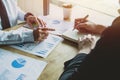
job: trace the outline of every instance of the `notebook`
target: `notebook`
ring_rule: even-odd
[[[73,42],[78,43],[78,38],[82,37],[89,34],[85,33],[81,33],[77,31],[79,30],[73,30],[73,28],[72,28],[68,30],[62,34],[62,36],[63,38]],[[95,36],[96,39],[95,42],[100,38],[100,35],[93,35],[92,33],[92,36]]]
[[[62,34],[62,36],[63,38],[71,41],[77,43],[78,42],[78,38],[83,36],[87,34],[83,33],[81,33],[76,30],[72,30],[74,29],[72,28],[68,30]]]

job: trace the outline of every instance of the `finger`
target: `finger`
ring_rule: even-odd
[[[34,27],[33,26],[31,20],[32,19],[27,18],[27,20],[26,21],[30,28]]]
[[[50,34],[46,31],[39,31],[39,34],[42,35],[47,35]]]
[[[79,22],[84,23],[88,21],[89,20],[85,20],[83,19]]]
[[[40,23],[42,22],[44,26],[45,25],[47,24],[42,20],[41,20],[38,18],[37,18]]]
[[[45,26],[43,22],[43,20],[40,20],[38,17],[39,24],[40,22],[40,27],[45,27]]]
[[[42,27],[47,27],[45,22],[43,20],[43,24],[44,26]]]
[[[46,31],[39,30],[39,34],[44,34],[48,32]]]
[[[43,27],[46,27],[46,23],[42,20],[41,20]]]
[[[37,19],[41,25],[41,21],[38,17]]]
[[[39,36],[38,40],[41,41],[42,41],[47,38],[48,34],[47,32],[43,34],[41,34],[43,33],[39,34]]]
[[[42,39],[47,39],[47,36],[44,35],[45,36],[40,38]]]
[[[41,31],[39,34],[39,37],[43,38],[41,39],[46,39],[49,34],[50,33],[43,31],[45,32]]]
[[[40,24],[42,24],[40,19],[38,17],[37,19],[39,22],[40,26],[38,27],[42,27],[42,25]]]
[[[85,29],[87,25],[88,24],[82,23],[77,25],[76,24],[75,28],[78,29],[84,28]]]
[[[45,38],[46,39],[48,37],[49,33],[47,32],[46,31],[44,39]]]
[[[87,32],[86,26],[88,25],[86,24],[81,24],[75,28],[77,29],[77,30],[81,32]]]
[[[87,15],[83,18],[79,18],[75,19],[75,22],[78,23],[83,23],[89,21],[86,19],[90,16],[88,15]]]
[[[88,31],[84,29],[83,29],[78,30],[82,33],[88,33]]]
[[[39,24],[36,19],[37,18],[32,16],[30,17],[29,17],[28,21],[26,22],[28,22],[30,27],[32,28],[40,26],[39,25]]]
[[[29,27],[32,29],[33,29],[33,25],[30,23],[28,23]]]
[[[35,22],[39,27],[40,25],[40,24],[36,16],[35,18]]]
[[[82,18],[75,21],[77,22],[74,23],[84,23],[88,21],[87,19]]]
[[[38,38],[38,42],[41,42],[45,39],[40,38]]]
[[[42,36],[42,34],[39,34],[39,36],[37,40],[37,41],[41,42],[39,41],[43,41]]]
[[[43,20],[43,22],[46,28],[46,24]]]
[[[84,19],[79,20],[81,21],[75,21],[74,29],[72,30],[76,29],[82,25],[86,23],[85,22],[88,20],[85,21]]]

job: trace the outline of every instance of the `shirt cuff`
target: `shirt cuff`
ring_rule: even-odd
[[[33,30],[29,30],[29,31],[23,33],[22,35],[23,37],[23,41],[21,42],[34,42]]]

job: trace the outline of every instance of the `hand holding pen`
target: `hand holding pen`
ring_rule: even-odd
[[[47,37],[50,32],[48,31],[55,31],[55,29],[46,27],[46,23],[41,19],[37,18],[39,17],[33,16],[28,16],[26,19],[26,21],[29,26],[29,28],[33,29],[33,31],[34,41],[38,42],[42,41],[47,38]]]
[[[34,41],[39,42],[40,42],[47,38],[49,34],[49,31],[55,31],[55,29],[51,28],[44,27],[42,28],[38,27],[38,28],[33,30],[34,40]]]
[[[75,19],[75,21],[73,30],[77,28],[77,26],[78,28],[80,24],[83,23],[87,22],[88,20],[86,19],[90,16],[88,15],[87,15],[83,18],[79,18]]]

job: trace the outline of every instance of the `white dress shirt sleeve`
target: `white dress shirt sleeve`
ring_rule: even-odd
[[[24,21],[25,12],[24,12],[18,7],[17,11],[18,9],[18,20]]]
[[[7,31],[0,31],[0,45],[13,44],[21,43],[30,42],[34,42],[33,30],[29,29],[22,31],[15,30]]]

